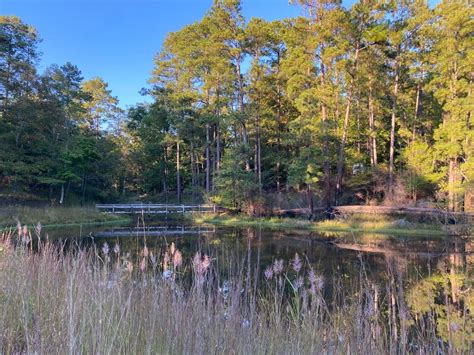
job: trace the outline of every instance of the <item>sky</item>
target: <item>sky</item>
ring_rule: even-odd
[[[113,95],[118,97],[122,108],[147,100],[139,94],[141,88],[146,87],[152,71],[154,55],[159,52],[167,32],[176,31],[187,24],[200,20],[212,4],[213,0],[0,0],[0,15],[17,15],[24,22],[36,28],[42,40],[38,47],[41,54],[40,71],[52,64],[62,64],[70,62],[78,66],[86,80],[99,75],[108,83]],[[288,0],[242,0],[243,13],[246,18],[259,17],[269,20],[295,16],[301,13],[300,8],[288,4]],[[343,2],[347,7],[354,0],[347,0]]]

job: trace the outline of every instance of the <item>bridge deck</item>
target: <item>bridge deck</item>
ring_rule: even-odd
[[[217,211],[217,207],[214,205],[207,205],[163,204],[153,204],[97,204],[96,209],[107,213],[120,214],[161,214],[180,213],[193,212],[208,213]]]
[[[186,226],[173,227],[163,226],[153,226],[144,228],[140,227],[130,228],[114,228],[110,230],[96,232],[93,236],[94,238],[107,237],[105,238],[114,237],[153,237],[166,236],[168,237],[177,236],[196,235],[211,234],[215,233],[215,229],[213,228],[190,227]]]

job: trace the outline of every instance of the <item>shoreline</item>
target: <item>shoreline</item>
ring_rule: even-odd
[[[312,222],[301,219],[254,217],[216,215],[208,216],[202,215],[192,215],[193,222],[199,224],[208,224],[222,226],[245,227],[261,227],[271,229],[280,229],[284,230],[293,229],[320,232],[361,233],[369,233],[391,235],[433,236],[441,237],[446,236],[453,236],[449,231],[440,226],[432,224],[410,223],[406,226],[402,226],[398,227],[393,225],[393,221],[382,222],[366,221],[354,221],[336,220],[316,222]]]
[[[100,225],[124,223],[130,222],[132,218],[128,216],[124,217],[100,212],[90,207],[51,207],[43,208],[20,206],[8,206],[0,209],[0,231],[16,229],[18,224],[25,225],[29,228],[35,228],[37,223],[41,223],[41,227],[49,229],[78,226],[83,225]]]

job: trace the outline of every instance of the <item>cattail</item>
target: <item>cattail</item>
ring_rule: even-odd
[[[118,243],[116,243],[114,247],[114,253],[118,255],[120,252],[120,247]]]
[[[170,247],[170,251],[171,255],[174,255],[176,250],[176,248],[174,242],[173,242]]]
[[[149,256],[149,251],[146,245],[145,245],[143,249],[143,255],[145,258]]]
[[[295,255],[295,257],[292,263],[292,267],[295,272],[299,273],[302,267],[302,262],[297,252]]]

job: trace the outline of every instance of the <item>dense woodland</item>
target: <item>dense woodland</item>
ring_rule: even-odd
[[[0,192],[4,199],[36,199],[58,204],[85,203],[95,201],[208,201],[254,213],[276,206],[322,207],[345,204],[414,204],[460,210],[471,208],[474,189],[474,7],[469,1],[447,0],[430,9],[425,1],[360,1],[345,9],[339,1],[297,0],[292,6],[300,6],[301,17],[269,22],[259,18],[243,19],[240,0],[217,0],[202,19],[168,35],[154,60],[155,66],[144,94],[153,98],[152,103],[138,103],[124,111],[102,78],[84,79],[79,68],[70,63],[53,65],[40,74],[38,44],[40,38],[35,29],[17,17],[1,16],[0,22]]]

